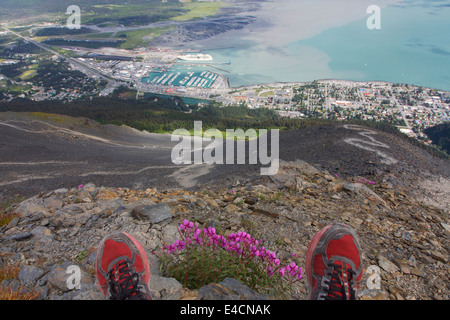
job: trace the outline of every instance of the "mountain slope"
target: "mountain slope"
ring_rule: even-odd
[[[150,284],[155,299],[204,298],[202,291],[190,291],[176,280],[159,273],[159,264],[150,253],[176,240],[178,234],[176,227],[185,219],[197,221],[204,226],[213,225],[226,234],[243,230],[263,240],[266,247],[276,251],[283,263],[288,262],[292,253],[297,253],[302,266],[309,241],[317,231],[329,223],[341,221],[356,229],[361,239],[365,269],[360,295],[361,299],[448,299],[449,210],[450,188],[448,160],[437,158],[393,135],[358,126],[338,125],[324,125],[280,133],[280,165],[278,173],[272,176],[260,176],[261,165],[193,165],[175,166],[169,158],[174,144],[169,135],[148,134],[123,126],[101,125],[88,119],[38,113],[0,113],[0,195],[23,193],[28,199],[10,209],[15,218],[0,228],[1,260],[2,265],[18,265],[21,269],[18,278],[3,280],[29,286],[39,280],[38,299],[100,299],[91,272],[98,243],[110,230],[120,230],[134,234],[148,251],[154,272]],[[154,222],[134,216],[133,211],[138,205],[165,205],[163,222]],[[83,284],[80,290],[66,289],[66,265],[78,265],[83,271]],[[291,300],[307,298],[307,283],[305,278],[296,285],[290,295]],[[380,270],[381,281],[379,289],[370,289],[368,281],[372,274],[366,270],[371,265]]]
[[[0,144],[0,172],[2,193],[15,192],[24,193],[29,196],[61,187],[70,187],[89,182],[97,185],[147,188],[155,185],[171,187],[197,187],[203,184],[232,184],[239,180],[261,181],[268,178],[260,175],[262,165],[249,165],[247,145],[245,164],[212,165],[173,165],[170,152],[179,141],[171,141],[171,135],[148,134],[125,126],[103,125],[88,119],[38,113],[19,113],[7,112],[0,114],[0,134],[3,138]],[[280,159],[286,161],[303,160],[338,177],[361,177],[392,186],[409,186],[415,196],[427,198],[426,193],[415,189],[423,185],[434,185],[429,181],[436,181],[434,195],[445,188],[437,189],[450,177],[448,160],[433,157],[421,148],[413,146],[396,136],[363,127],[346,125],[323,125],[297,130],[280,132]],[[440,202],[445,206],[446,198],[432,202]]]

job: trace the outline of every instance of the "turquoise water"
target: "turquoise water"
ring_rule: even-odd
[[[419,7],[405,9],[396,7],[382,9],[381,30],[369,30],[366,26],[366,19],[352,23],[340,28],[328,30],[313,38],[291,44],[290,49],[294,52],[304,46],[311,46],[325,52],[330,58],[328,65],[331,70],[330,77],[334,78],[363,81],[378,80],[413,84],[445,90],[450,90],[450,7],[441,8],[441,11],[432,13]]]
[[[232,72],[226,74],[232,87],[275,82],[288,82],[311,81],[319,79],[341,79],[359,81],[385,81],[399,83],[405,83],[450,91],[450,1],[409,1],[404,6],[393,6],[381,9],[381,30],[369,30],[366,25],[367,17],[338,28],[329,29],[312,38],[292,42],[280,48],[266,48],[255,43],[249,46],[205,51],[220,61],[231,60],[231,65],[226,67]]]

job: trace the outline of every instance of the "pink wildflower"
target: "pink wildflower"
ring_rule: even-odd
[[[194,223],[189,221],[186,218],[180,226],[180,229],[184,230],[189,229],[189,230],[194,227]]]

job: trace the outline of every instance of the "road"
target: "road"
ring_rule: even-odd
[[[98,71],[86,64],[76,59],[62,55],[43,44],[32,39],[28,37],[22,35],[12,30],[5,26],[1,26],[4,30],[22,39],[27,42],[31,43],[42,49],[47,51],[70,63],[77,65],[83,69],[86,74],[86,72],[96,75],[96,76],[109,82],[113,82],[117,83],[122,81],[113,78]]]

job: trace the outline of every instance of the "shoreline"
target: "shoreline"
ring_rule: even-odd
[[[228,90],[229,89],[238,90],[247,89],[251,89],[255,87],[264,86],[272,86],[272,87],[289,85],[293,86],[313,83],[316,82],[322,83],[327,82],[335,82],[351,84],[357,85],[374,84],[395,85],[393,84],[406,85],[419,88],[419,87],[427,89],[435,90],[437,91],[450,93],[450,90],[446,90],[442,89],[424,86],[408,83],[393,82],[381,80],[360,81],[354,80],[350,80],[331,78],[321,78],[323,79],[318,79],[310,81],[282,82],[263,83],[246,86],[241,86],[235,87],[229,86]]]
[[[328,65],[326,61],[314,69],[307,69],[306,80],[297,81],[292,73],[283,61],[289,61],[283,55],[289,55],[286,44],[293,43],[314,37],[323,32],[368,17],[366,10],[373,2],[368,0],[358,1],[347,0],[338,4],[323,0],[312,3],[295,3],[291,0],[283,0],[274,2],[263,2],[258,11],[254,13],[256,21],[242,30],[233,30],[220,35],[220,37],[212,37],[191,43],[201,50],[208,51],[208,48],[215,48],[220,38],[220,43],[226,43],[227,47],[237,43],[243,47],[245,52],[249,51],[245,46],[251,46],[255,50],[250,52],[252,59],[242,59],[238,54],[234,61],[239,65],[242,60],[244,66],[247,70],[241,72],[250,76],[249,80],[241,79],[236,72],[236,66],[232,72],[236,75],[230,76],[229,82],[231,90],[258,85],[266,85],[274,83],[311,82],[335,76],[339,79],[346,79],[345,75],[341,78],[336,74],[331,74],[327,69]],[[410,80],[392,77],[388,80],[380,80],[379,76],[377,80],[347,80],[357,82],[376,82],[397,83],[449,92],[450,89],[445,81],[441,86],[438,81],[422,81],[419,73]],[[259,73],[264,76],[263,72],[254,68],[254,61],[259,60],[264,61],[273,61],[274,64],[278,62],[281,68],[284,68],[290,81],[286,81],[278,76],[266,77],[260,81],[251,78]],[[395,6],[403,2],[398,0],[385,0],[378,3],[382,10]],[[287,13],[286,19],[281,21],[275,20],[279,15]],[[324,10],[314,10],[322,6]]]

